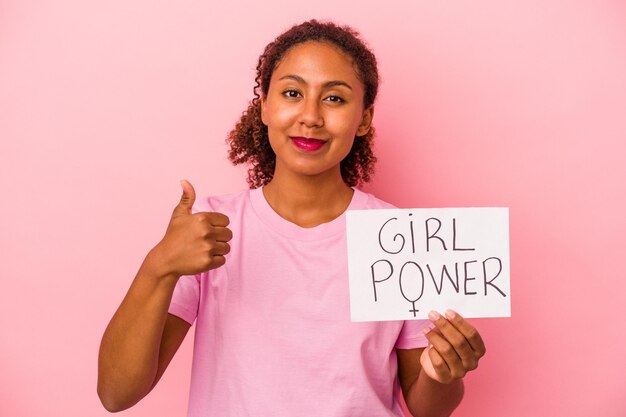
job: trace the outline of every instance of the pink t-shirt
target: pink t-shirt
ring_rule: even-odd
[[[281,218],[267,203],[260,188],[221,197],[210,198],[197,202],[194,211],[217,211],[229,216],[232,233],[231,250],[223,267],[199,275],[181,277],[175,290],[169,311],[190,323],[196,322],[195,342],[188,413],[188,417],[229,416],[403,416],[398,398],[399,389],[395,348],[409,349],[428,345],[421,329],[428,324],[424,321],[350,322],[345,216],[313,228],[302,228]],[[389,204],[356,189],[348,209],[390,208]]]

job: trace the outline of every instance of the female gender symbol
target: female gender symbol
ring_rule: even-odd
[[[424,289],[424,276],[422,268],[415,262],[409,261],[404,264],[400,270],[399,281],[400,290],[403,297],[412,304],[412,308],[408,311],[413,313],[413,317],[416,317],[416,314],[419,310],[415,308],[415,303],[422,297]],[[417,289],[418,295],[413,299],[408,298],[405,292],[403,282],[404,272],[406,265],[413,265],[420,271],[419,278],[417,284]],[[416,277],[410,274],[410,278],[414,278]],[[413,288],[413,285],[409,286]]]

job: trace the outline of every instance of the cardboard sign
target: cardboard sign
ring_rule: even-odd
[[[510,317],[510,288],[508,208],[445,208],[441,209],[409,209],[355,210],[346,212],[351,315],[352,321],[371,321],[425,319],[431,310],[442,312],[449,308],[455,310],[465,317]]]

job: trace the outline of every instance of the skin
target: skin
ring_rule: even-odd
[[[356,135],[364,135],[370,128],[374,110],[363,106],[364,88],[355,71],[351,59],[334,45],[310,41],[295,46],[287,52],[273,72],[268,93],[261,101],[263,123],[267,126],[271,145],[276,155],[276,166],[273,180],[262,189],[268,203],[282,217],[302,227],[313,227],[336,218],[346,211],[354,191],[344,183],[340,171],[340,163],[349,152]],[[222,266],[230,249],[228,242],[232,237],[227,217],[219,213],[190,213],[196,194],[190,183],[182,181],[183,195],[175,209],[164,237],[147,255],[128,292],[104,333],[99,354],[98,393],[105,408],[110,411],[119,411],[134,405],[156,385],[187,333],[190,325],[181,319],[167,313],[175,285],[180,276],[195,274]],[[486,350],[477,330],[458,314],[448,310],[444,317],[433,311],[430,317],[434,327],[425,334],[430,344],[426,349],[397,350],[399,381],[409,409],[415,417],[447,416],[458,406],[463,394],[462,378],[476,366]],[[317,151],[304,151],[295,144],[293,137],[319,138],[325,142]]]
[[[190,183],[182,181],[183,194],[179,203],[174,210],[164,237],[147,255],[125,297],[105,330],[99,350],[97,391],[103,405],[108,411],[115,412],[129,408],[150,392],[162,375],[186,335],[190,325],[183,320],[167,312],[175,286],[180,276],[194,274],[223,266],[230,248],[227,242],[232,238],[232,233],[228,228],[228,218],[221,213],[190,213],[195,199],[195,191]]]
[[[456,408],[462,399],[464,390],[462,379],[468,372],[477,368],[479,359],[485,354],[485,347],[479,332],[457,313],[448,309],[444,317],[434,310],[428,315],[433,325],[425,334],[429,342],[428,348],[405,350],[397,349],[398,363],[398,371],[401,387],[408,407],[414,417],[439,416],[449,416]]]
[[[312,227],[331,220],[343,213],[351,201],[353,190],[343,182],[340,171],[340,164],[350,151],[356,134],[363,135],[370,129],[374,108],[365,109],[363,105],[363,85],[355,73],[349,58],[333,45],[316,42],[306,42],[295,46],[285,55],[272,74],[268,94],[261,101],[263,123],[267,126],[270,143],[276,155],[276,166],[273,180],[262,190],[271,207],[284,218],[303,227]],[[327,143],[316,152],[305,152],[297,148],[291,138],[297,136],[322,139]]]

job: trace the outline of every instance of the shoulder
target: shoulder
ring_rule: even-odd
[[[250,190],[245,189],[237,192],[215,196],[208,196],[197,200],[193,207],[193,212],[219,212],[225,214],[233,213],[239,211],[249,200]]]
[[[355,198],[360,202],[359,209],[387,209],[398,208],[392,204],[378,198],[372,194],[363,191],[355,188]]]

